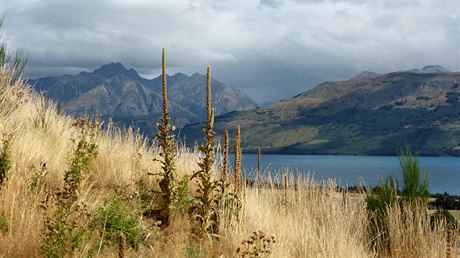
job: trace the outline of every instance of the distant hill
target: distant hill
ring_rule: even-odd
[[[237,125],[242,125],[242,146],[245,151],[254,151],[259,145],[265,153],[377,155],[395,155],[400,147],[407,143],[422,155],[460,155],[460,73],[450,71],[440,66],[427,66],[420,70],[403,71],[386,74],[364,73],[348,81],[326,82],[318,85],[312,89],[288,100],[282,101],[266,107],[239,112],[235,112],[218,117],[215,122],[216,131],[221,134],[226,127],[233,133]],[[191,143],[196,139],[201,139],[201,123],[184,127],[181,131]]]
[[[365,71],[361,73],[350,79],[351,80],[359,80],[367,78],[375,78],[383,75],[381,74],[369,71]]]
[[[156,124],[159,120],[162,108],[161,76],[150,80],[141,77],[134,69],[127,69],[120,63],[110,63],[103,66],[90,73],[82,72],[77,75],[66,75],[54,77],[47,77],[29,81],[36,91],[41,92],[46,96],[58,102],[64,112],[75,117],[98,113],[105,120],[111,119],[117,124],[123,126],[133,125],[140,128],[142,132],[149,136],[153,136],[156,131]],[[168,97],[170,104],[170,111],[174,125],[179,127],[206,119],[205,94],[205,76],[197,73],[190,76],[180,73],[168,77]],[[258,106],[249,97],[240,91],[213,78],[212,83],[214,104],[216,109],[216,116],[233,111],[252,109]]]

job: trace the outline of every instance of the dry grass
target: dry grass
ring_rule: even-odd
[[[437,225],[430,225],[430,218],[425,207],[420,207],[416,205],[407,204],[402,207],[397,204],[389,207],[388,212],[387,224],[389,229],[389,239],[390,247],[387,255],[395,257],[445,257],[447,252],[447,225],[442,221],[435,224]]]
[[[286,192],[269,178],[259,189],[247,187],[244,196],[240,223],[233,221],[228,227],[222,226],[220,241],[211,242],[208,238],[197,238],[186,212],[176,214],[167,229],[161,229],[148,217],[140,217],[140,224],[145,232],[142,243],[136,248],[128,247],[123,253],[128,257],[220,257],[235,257],[237,248],[256,231],[262,230],[268,236],[274,235],[277,241],[270,246],[272,257],[366,257],[375,256],[368,230],[368,216],[364,200],[350,197],[347,193],[337,192],[334,182],[319,184],[309,177],[295,179],[291,174]],[[73,119],[58,114],[56,107],[33,93],[19,81],[7,88],[8,74],[0,70],[0,132],[13,135],[10,150],[12,168],[0,194],[0,225],[6,225],[0,227],[0,257],[40,257],[44,216],[44,212],[40,206],[48,193],[62,187],[64,171],[68,168],[79,137],[78,128],[72,126]],[[123,131],[109,125],[107,130],[100,132],[97,138],[98,155],[83,172],[83,180],[79,194],[78,203],[86,203],[89,214],[95,214],[105,200],[114,196],[133,197],[133,201],[127,204],[133,211],[140,210],[140,183],[150,189],[158,189],[157,177],[146,175],[161,171],[161,164],[153,159],[160,158],[157,145],[149,146],[146,140],[130,129]],[[391,252],[382,255],[397,257],[441,257],[446,255],[446,238],[445,225],[441,224],[435,229],[431,228],[424,213],[414,214],[412,207],[391,207],[388,221],[391,243]],[[118,256],[118,242],[98,248],[102,237],[99,231],[94,231],[74,255],[85,257],[89,255],[104,257]],[[178,152],[177,173],[179,180],[197,170],[200,157],[198,151],[180,148]],[[46,170],[43,187],[37,191],[31,191],[30,184],[33,178],[44,166]],[[191,183],[189,192],[192,196],[196,187]],[[221,170],[214,168],[214,174]]]

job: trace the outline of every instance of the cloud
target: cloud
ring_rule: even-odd
[[[214,77],[239,88],[258,101],[267,101],[291,97],[323,81],[347,79],[364,70],[387,72],[421,67],[427,64],[440,64],[451,70],[460,71],[460,4],[459,0],[431,1],[305,1],[301,0],[219,1],[83,1],[16,1],[0,0],[0,13],[4,15],[4,38],[11,48],[22,48],[30,55],[26,75],[33,77],[66,73],[77,73],[82,70],[90,71],[108,62],[119,61],[148,77],[159,75],[161,48],[167,48],[169,73],[182,72],[190,74],[197,72],[204,73],[207,65],[212,65]]]
[[[263,6],[269,6],[267,7],[277,8],[281,7],[284,3],[284,1],[282,0],[260,0],[260,4]]]

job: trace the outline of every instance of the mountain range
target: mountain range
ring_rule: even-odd
[[[142,77],[133,69],[127,69],[120,63],[111,63],[102,66],[90,73],[82,72],[77,75],[67,75],[41,78],[27,81],[35,90],[54,100],[65,113],[77,117],[98,114],[102,120],[111,120],[119,126],[134,126],[138,128],[148,137],[153,137],[157,130],[156,125],[160,118],[162,109],[162,85],[161,76],[150,80]],[[206,116],[205,90],[206,86],[206,76],[196,73],[190,76],[182,73],[176,73],[175,75],[167,76],[168,88],[169,110],[173,124],[177,127],[181,127],[187,124],[205,120]],[[230,112],[256,108],[256,103],[243,93],[235,88],[213,79],[212,84],[213,91],[212,96],[216,116]]]
[[[217,117],[215,121],[215,130],[220,136],[226,127],[233,135],[237,125],[241,126],[243,152],[253,152],[259,147],[266,153],[297,154],[336,154],[359,155],[394,155],[407,144],[420,155],[460,155],[460,73],[450,71],[438,65],[432,65],[417,69],[381,74],[366,71],[348,80],[322,83],[290,99],[281,101],[266,107],[230,113]],[[203,123],[188,125],[180,131],[191,145],[195,140],[203,138],[201,131]]]

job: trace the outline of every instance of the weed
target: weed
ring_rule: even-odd
[[[207,126],[203,129],[205,136],[205,141],[204,146],[200,146],[199,150],[202,154],[199,164],[199,170],[195,171],[191,179],[196,178],[198,179],[198,186],[196,200],[197,199],[195,216],[198,220],[202,231],[208,233],[217,233],[218,228],[216,199],[215,192],[217,189],[217,184],[212,178],[212,171],[215,159],[214,146],[214,133],[213,129],[214,121],[214,112],[211,107],[211,70],[208,66],[207,73],[206,95],[207,115]]]
[[[37,193],[42,189],[44,183],[44,179],[48,172],[48,170],[46,164],[47,163],[41,162],[40,164],[40,168],[32,178],[30,182],[30,190]]]
[[[186,209],[190,203],[191,204],[193,200],[194,199],[190,197],[189,192],[189,183],[190,179],[188,176],[184,176],[182,180],[178,182],[178,187],[177,185],[176,192],[177,200],[175,204],[175,209],[180,210],[186,210]]]
[[[97,210],[96,216],[100,224],[103,228],[103,239],[100,241],[107,241],[119,244],[120,238],[125,238],[127,243],[131,246],[135,248],[143,241],[144,235],[143,231],[140,226],[140,214],[122,205],[121,201],[115,197],[114,199],[106,201],[102,207]]]
[[[257,173],[255,181],[256,187],[260,186],[259,185],[260,176],[261,170],[261,149],[262,148],[258,147],[257,165]]]
[[[263,231],[254,231],[250,237],[246,240],[242,241],[241,247],[236,250],[239,257],[266,257],[272,253],[272,245],[276,243],[275,236],[267,237]]]
[[[235,184],[235,190],[237,194],[240,194],[242,189],[241,168],[241,159],[242,153],[240,140],[241,134],[240,126],[238,126],[236,130],[235,141],[235,162],[234,170]]]
[[[48,257],[63,257],[66,255],[71,254],[80,247],[91,237],[90,228],[91,217],[85,204],[75,204],[70,210],[63,206],[59,206],[55,207],[54,216],[46,216],[45,223],[45,227],[42,232],[43,242],[40,249],[43,256]],[[48,209],[53,207],[44,207]]]
[[[158,131],[156,137],[159,141],[161,149],[160,155],[162,158],[161,162],[162,164],[162,171],[160,174],[161,178],[159,184],[163,201],[158,212],[158,217],[164,227],[169,225],[171,214],[172,216],[173,207],[176,200],[176,167],[175,163],[177,152],[177,147],[174,141],[174,136],[172,133],[175,128],[171,125],[168,110],[166,64],[165,49],[162,50],[162,80],[163,102],[162,119],[161,117],[162,124],[157,123]]]
[[[227,129],[225,129],[224,132],[224,142],[223,165],[221,177],[225,180],[227,179],[229,172],[229,134]]]
[[[96,134],[99,129],[99,125],[90,123],[88,119],[78,121],[73,125],[80,128],[81,138],[74,152],[70,167],[64,174],[64,188],[50,195],[54,202],[54,207],[48,207],[49,194],[43,206],[45,210],[54,210],[54,214],[45,215],[45,227],[42,233],[43,239],[43,243],[41,247],[42,254],[46,257],[61,257],[72,252],[79,247],[83,240],[85,229],[77,226],[77,222],[85,218],[88,213],[84,205],[77,205],[76,203],[82,178],[82,171],[97,154]]]

